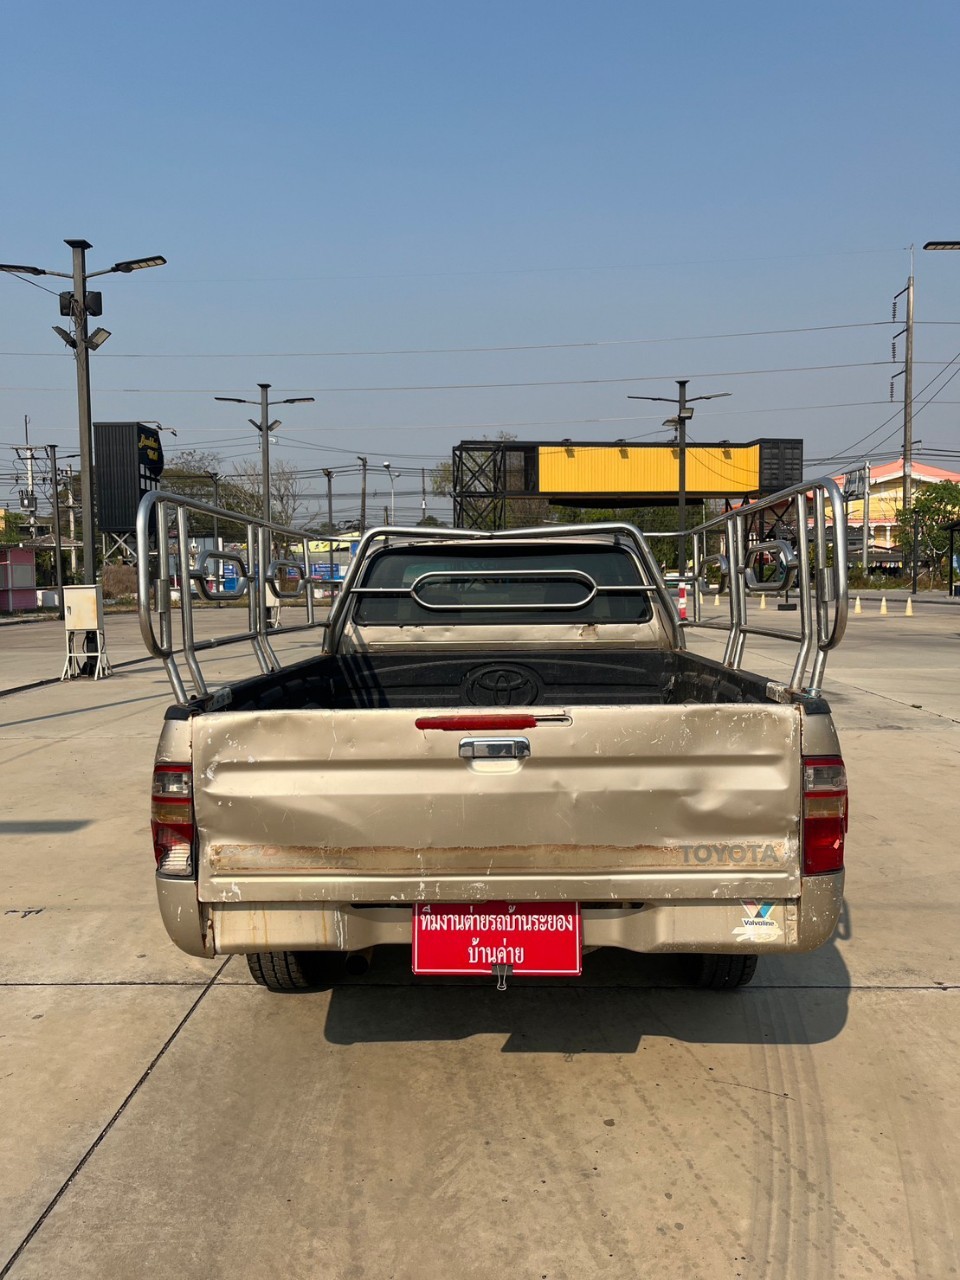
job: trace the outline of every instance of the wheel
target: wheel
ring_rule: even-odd
[[[250,973],[257,983],[276,993],[285,993],[317,991],[330,985],[342,964],[342,953],[279,951],[281,952],[248,953],[247,960]]]
[[[705,954],[696,958],[698,962],[694,980],[696,986],[717,991],[729,990],[748,984],[754,976],[759,958],[755,955],[743,954]]]

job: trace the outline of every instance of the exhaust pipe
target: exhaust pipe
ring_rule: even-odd
[[[345,970],[348,976],[361,976],[368,971],[372,958],[372,946],[364,949],[347,953],[345,961]]]

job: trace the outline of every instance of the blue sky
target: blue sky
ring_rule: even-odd
[[[162,252],[166,268],[103,279],[104,323],[114,336],[92,359],[94,417],[158,420],[179,432],[166,446],[217,448],[228,465],[259,448],[242,407],[214,404],[213,394],[257,395],[257,382],[271,381],[276,396],[315,394],[318,404],[284,409],[275,454],[309,468],[350,466],[357,451],[411,471],[398,486],[397,517],[417,515],[420,467],[448,455],[453,442],[507,428],[523,439],[665,437],[656,408],[625,399],[628,392],[672,395],[674,377],[691,377],[690,394],[729,390],[732,398],[697,411],[692,438],[803,436],[808,460],[842,454],[863,435],[878,455],[896,444],[888,401],[891,300],[909,275],[908,245],[917,243],[917,390],[959,351],[960,320],[960,255],[920,253],[925,239],[960,236],[957,141],[959,9],[950,3],[715,4],[531,3],[179,3],[9,6],[5,13],[2,260],[68,270],[67,236],[91,240],[90,267]],[[55,299],[13,277],[0,279],[0,498],[29,414],[32,441],[76,447],[74,365],[50,327],[59,320]],[[916,417],[924,447],[956,447],[960,377]],[[540,350],[345,356],[319,353],[594,343],[615,344]],[[337,477],[337,519],[356,512],[356,476]],[[744,337],[709,337],[802,327],[816,332]],[[480,387],[474,384],[536,382],[574,385]]]

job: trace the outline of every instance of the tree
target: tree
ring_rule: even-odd
[[[632,508],[573,508],[565,518],[571,523],[623,522],[635,525],[646,537],[653,554],[660,563],[668,569],[675,570],[678,564],[678,539],[674,535],[678,528],[678,509],[674,506],[647,506]],[[703,502],[688,503],[686,525],[688,530],[702,523],[705,518]],[[689,538],[687,542],[688,566],[691,547]]]
[[[2,509],[0,513],[0,545],[16,545],[24,535],[21,528],[24,522],[24,517],[21,513],[8,509]]]
[[[262,490],[260,466],[258,462],[249,461],[236,464],[231,472],[225,471],[223,462],[217,452],[189,449],[179,451],[165,467],[162,479],[163,488],[212,505],[215,491],[213,477],[217,477],[220,506],[241,516],[258,517],[262,514]],[[272,465],[270,478],[272,519],[277,524],[295,526],[303,512],[305,485],[295,464],[281,461]],[[213,517],[194,512],[189,520],[192,536],[211,537],[213,529]],[[218,531],[230,541],[239,535],[234,526]]]
[[[925,485],[917,489],[911,510],[897,509],[898,538],[904,549],[905,563],[912,558],[914,547],[914,528],[917,535],[917,554],[920,562],[930,567],[932,577],[942,581],[944,577],[944,561],[949,549],[949,534],[942,526],[960,517],[960,484],[949,480]]]
[[[279,461],[271,464],[270,481],[271,517],[274,523],[294,528],[303,514],[305,486],[297,467],[289,462]],[[229,482],[231,489],[238,489],[238,499],[243,505],[239,508],[250,514],[260,516],[262,512],[262,486],[260,466],[258,462],[246,461],[236,464]]]

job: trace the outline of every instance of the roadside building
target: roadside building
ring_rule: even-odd
[[[867,541],[868,563],[872,566],[898,566],[901,561],[901,549],[897,540],[897,510],[902,506],[904,465],[902,458],[891,462],[869,465],[869,488],[867,501],[869,526]],[[960,473],[938,467],[914,459],[911,470],[914,492],[919,492],[927,485],[944,481],[960,482]],[[856,497],[847,502],[847,521],[850,534],[851,548],[862,548],[865,499]],[[847,476],[841,475],[834,478],[843,489]],[[859,559],[855,552],[854,559]]]

